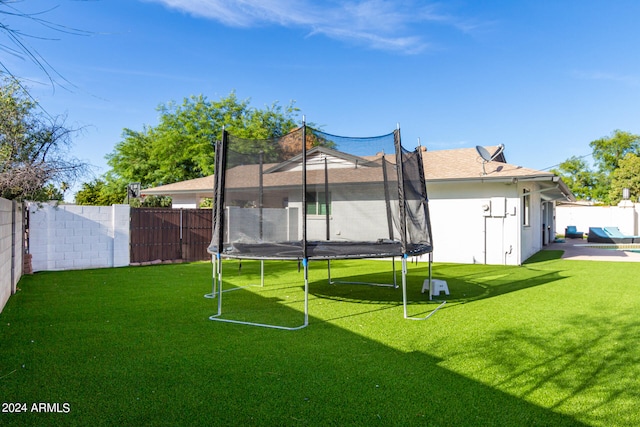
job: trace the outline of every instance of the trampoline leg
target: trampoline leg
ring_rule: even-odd
[[[308,295],[309,291],[308,268],[308,260],[305,259],[304,262],[304,299],[304,324],[299,328],[303,328],[307,326],[309,322],[308,313],[308,302],[309,300]]]
[[[406,256],[403,256],[402,261],[402,281],[403,303],[403,310],[404,318],[406,319],[408,318],[407,309],[407,298],[406,279],[407,267]]]
[[[327,271],[328,283],[330,284],[334,284],[331,279],[331,267],[330,260],[327,260]]]
[[[261,287],[264,287],[264,260],[261,260]]]
[[[429,288],[431,292],[432,280],[432,252],[429,252],[428,259],[428,269],[429,287]]]
[[[403,258],[403,274],[402,279],[403,285],[403,294],[404,316],[405,319],[414,320],[427,320],[441,308],[446,304],[445,300],[426,316],[421,318],[413,317],[409,317],[407,313],[406,285],[406,262]],[[433,285],[432,284],[432,253],[429,253],[429,268],[428,266],[429,286]]]
[[[216,255],[212,255],[212,292],[203,296],[206,298],[211,298],[211,299],[216,297],[216,286],[217,264],[217,260],[215,256]]]
[[[217,314],[210,316],[209,319],[214,321],[238,324],[261,327],[292,331],[297,330],[307,327],[309,322],[308,311],[308,295],[309,291],[308,272],[308,260],[303,258],[304,272],[304,322],[302,325],[294,327],[289,327],[277,325],[261,323],[250,322],[228,319],[221,318],[222,310],[222,268],[219,269],[218,284],[218,310]],[[243,288],[234,288],[238,290]]]
[[[396,274],[395,257],[392,257],[392,263],[393,281],[393,287],[397,289],[398,287]]]
[[[217,259],[218,281],[218,307],[217,316],[220,316],[222,313],[222,263],[219,254],[217,255]]]

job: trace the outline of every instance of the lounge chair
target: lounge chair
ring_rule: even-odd
[[[637,242],[640,243],[640,236],[631,236],[622,234],[618,228],[619,227],[590,227],[588,237],[586,241],[596,243],[633,243]]]
[[[582,239],[585,233],[581,231],[577,231],[577,230],[576,226],[567,226],[565,229],[565,238],[578,238]]]
[[[633,239],[632,243],[640,243],[640,236],[636,235],[626,235],[621,232],[618,227],[604,227],[605,232],[609,233],[609,234],[615,238],[629,239],[629,238]]]

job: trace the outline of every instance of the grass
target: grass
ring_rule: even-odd
[[[640,297],[637,264],[560,260],[558,252],[541,252],[521,267],[434,264],[434,277],[447,280],[451,294],[446,305],[426,321],[403,320],[400,289],[327,284],[325,263],[310,263],[310,327],[293,332],[208,321],[218,302],[202,296],[211,291],[211,266],[207,263],[44,273],[24,277],[0,317],[0,394],[2,402],[49,403],[69,404],[69,413],[0,413],[1,425],[284,425],[288,426],[371,425],[575,425],[620,426],[640,424],[637,402],[640,397]],[[224,317],[294,326],[302,322],[303,303],[302,276],[293,262],[266,262],[266,285],[224,293]],[[390,261],[357,261],[332,262],[332,277],[360,281],[389,281]],[[427,265],[409,265],[409,314],[423,317],[438,306],[420,293]],[[230,261],[224,267],[225,287],[259,283],[259,263]]]

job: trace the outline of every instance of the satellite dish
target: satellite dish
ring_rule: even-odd
[[[491,155],[487,149],[481,146],[476,146],[476,149],[481,158],[485,161],[483,162],[487,162],[491,161]]]
[[[496,151],[492,154],[485,148],[481,146],[476,146],[476,150],[483,161],[482,163],[483,169],[483,175],[486,175],[485,164],[492,161],[502,153],[504,149],[504,144],[499,144]]]

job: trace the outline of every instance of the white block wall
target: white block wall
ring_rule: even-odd
[[[129,205],[95,206],[83,206],[69,205],[53,206],[46,204],[28,203],[30,217],[29,224],[29,251],[32,256],[33,271],[97,268],[125,266],[129,264]]]
[[[590,227],[603,227],[614,226],[618,227],[623,234],[632,235],[638,235],[640,230],[638,222],[640,209],[640,204],[628,204],[630,205],[612,206],[594,206],[572,205],[559,205],[556,209],[556,233],[564,235],[566,227],[570,225],[576,226],[578,231],[588,233]]]
[[[22,274],[23,251],[22,228],[22,214],[21,205],[5,199],[0,198],[0,313],[11,295],[15,293],[17,284]]]
[[[11,249],[12,243],[12,209],[13,205],[11,201],[0,198],[0,309],[5,305],[12,293],[11,281],[12,257]]]

